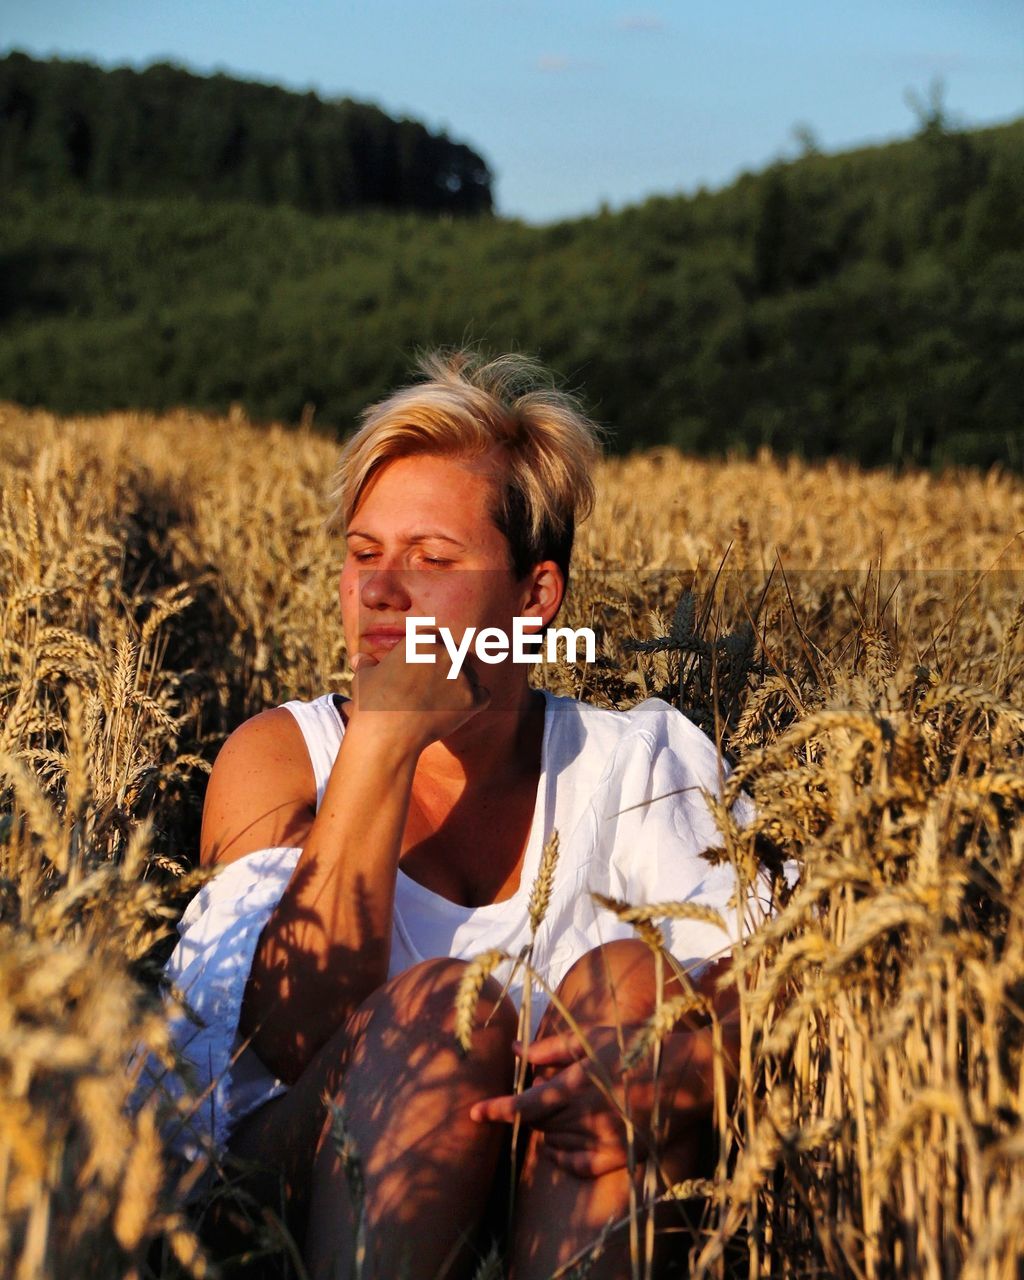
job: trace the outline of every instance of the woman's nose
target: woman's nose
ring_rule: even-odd
[[[371,569],[359,570],[360,601],[365,607],[378,608],[385,606],[400,610],[409,608],[411,601],[401,569],[385,566],[376,566]]]

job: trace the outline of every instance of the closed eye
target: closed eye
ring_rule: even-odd
[[[437,566],[444,566],[453,563],[449,560],[435,557],[424,556],[423,558],[426,563]],[[360,562],[364,562],[374,557],[377,553],[370,551],[354,552],[354,559]]]

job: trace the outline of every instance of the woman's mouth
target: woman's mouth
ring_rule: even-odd
[[[384,629],[377,631],[369,631],[363,634],[364,642],[374,648],[389,651],[404,640],[405,633],[404,629]]]

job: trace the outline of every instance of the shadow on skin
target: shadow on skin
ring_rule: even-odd
[[[229,1154],[263,1165],[269,1173],[254,1176],[256,1198],[284,1189],[287,1227],[302,1245],[311,1278],[330,1275],[329,1256],[353,1256],[357,1219],[344,1166],[332,1140],[327,1098],[344,1108],[346,1124],[360,1158],[369,1245],[379,1256],[366,1274],[400,1275],[402,1244],[409,1242],[416,1255],[410,1275],[433,1275],[457,1252],[448,1275],[471,1274],[479,1252],[470,1245],[484,1211],[505,1135],[502,1126],[480,1125],[468,1118],[473,1101],[511,1088],[517,1016],[495,982],[486,983],[478,1007],[472,1053],[464,1057],[454,1037],[454,999],[465,965],[445,958],[416,965],[375,991],[317,1053],[288,1093],[267,1103],[238,1125],[229,1143]]]

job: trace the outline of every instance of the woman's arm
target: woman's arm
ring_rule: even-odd
[[[346,729],[320,807],[305,828],[286,806],[276,821],[283,822],[303,849],[285,891],[261,933],[244,994],[238,1029],[269,1069],[287,1083],[294,1083],[317,1050],[367,996],[387,979],[395,883],[412,786],[419,757],[427,743],[442,738],[486,704],[488,695],[468,678],[437,686],[445,677],[442,664],[406,665],[399,647],[378,662],[361,654]],[[265,742],[237,752],[218,784],[218,793],[245,797],[252,820],[277,808],[282,786],[291,793],[296,785],[271,782],[273,752]],[[218,823],[207,832],[203,834],[216,843]],[[261,778],[268,790],[257,796]]]
[[[200,842],[200,864],[226,866],[258,850],[274,847],[301,847],[316,814],[316,782],[302,733],[293,714],[281,707],[261,711],[233,731],[217,755],[205,794]]]
[[[251,1034],[253,1048],[270,1070],[287,1083],[294,1083],[316,1051],[362,1000],[385,981],[388,969],[395,880],[418,752],[364,731],[354,721],[345,732],[320,808],[306,834],[301,855],[285,891],[262,932],[244,994],[239,1029],[243,1038]]]

